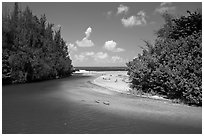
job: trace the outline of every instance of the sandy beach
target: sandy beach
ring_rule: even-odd
[[[113,91],[121,92],[122,93],[126,93],[130,90],[128,82],[128,78],[127,73],[126,71],[111,71],[113,72],[108,72],[104,73],[93,81],[93,83],[103,87],[105,87]]]
[[[159,134],[196,133],[202,133],[202,107],[192,107],[184,105],[171,103],[170,101],[145,98],[132,95],[127,95],[128,88],[127,84],[128,81],[122,72],[85,72],[81,73],[79,72],[68,78],[47,81],[36,83],[17,85],[3,86],[2,93],[2,133],[20,133],[49,134],[47,133],[58,134],[63,134],[67,133],[72,134],[148,134]]]
[[[144,94],[142,95],[138,93],[130,88],[130,83],[129,78],[127,74],[127,71],[111,71],[109,72],[105,72],[101,74],[102,75],[95,79],[94,79],[92,83],[108,89],[114,91],[118,92],[122,94],[124,93],[124,94],[137,96],[147,98],[156,99],[165,100],[169,100],[157,95]],[[86,71],[85,73],[87,73]]]

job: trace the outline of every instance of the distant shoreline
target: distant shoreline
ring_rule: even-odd
[[[75,70],[80,70],[93,71],[127,71],[127,67],[75,67],[74,66]]]

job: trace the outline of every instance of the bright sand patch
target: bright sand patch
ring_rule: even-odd
[[[104,87],[110,90],[122,93],[130,94],[141,97],[154,99],[167,100],[169,100],[157,95],[145,94],[139,94],[134,90],[133,90],[129,87],[130,85],[129,76],[127,75],[127,71],[108,71],[106,72],[101,72],[102,75],[97,78],[92,82],[95,84]],[[97,72],[91,72],[90,70],[89,74],[93,74]]]
[[[130,90],[128,80],[127,71],[110,71],[112,72],[107,72],[102,74],[102,76],[100,76],[93,81],[93,83],[98,85],[109,89],[114,91],[127,93]]]

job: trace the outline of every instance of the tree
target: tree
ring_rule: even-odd
[[[3,62],[2,66],[3,76],[3,83],[20,83],[37,81],[42,80],[52,79],[65,77],[71,75],[72,71],[72,67],[71,61],[68,54],[68,50],[64,40],[61,35],[61,30],[59,30],[54,33],[53,28],[54,25],[47,22],[45,14],[39,18],[33,15],[31,10],[27,6],[24,11],[19,10],[18,3],[15,3],[13,12],[9,15],[4,15],[2,19],[2,48],[3,55],[2,53]]]
[[[183,102],[188,104],[192,104],[201,105],[202,103],[202,39],[202,35],[201,31],[202,27],[202,16],[200,12],[194,12],[192,13],[188,11],[188,16],[182,16],[178,18],[175,18],[170,15],[166,14],[163,16],[165,20],[164,26],[156,32],[157,38],[154,45],[146,43],[148,49],[143,51],[143,54],[137,58],[127,64],[129,69],[128,73],[130,76],[131,81],[131,88],[139,90],[143,92],[154,93],[166,96],[171,99],[178,99]]]

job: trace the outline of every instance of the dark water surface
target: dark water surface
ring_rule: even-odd
[[[181,105],[175,105],[171,103],[162,102],[155,100],[119,95],[111,95],[100,93],[92,89],[101,89],[86,82],[94,78],[94,76],[73,75],[72,77],[63,79],[47,81],[43,82],[17,85],[3,86],[2,91],[2,133],[22,133],[48,134],[73,133],[81,133],[85,134],[92,133],[112,133],[116,134],[125,133],[144,133],[148,134],[161,133],[202,133],[202,107],[192,107]],[[97,99],[108,100],[112,103],[108,106],[101,104],[97,104],[93,101]]]

